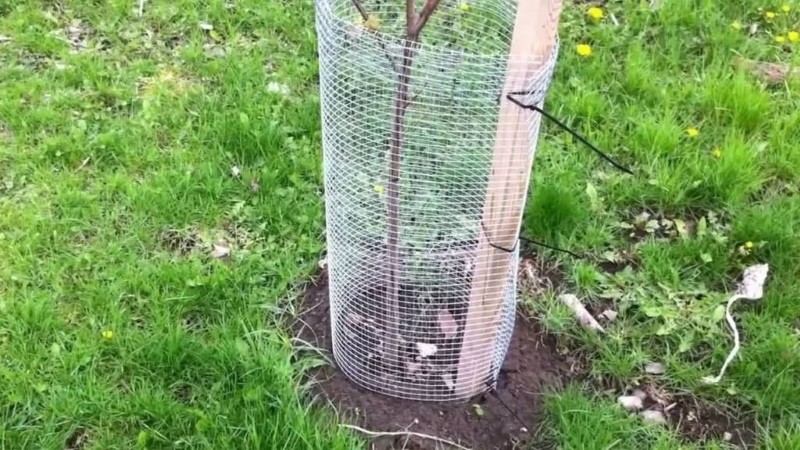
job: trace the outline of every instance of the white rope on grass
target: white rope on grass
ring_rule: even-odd
[[[747,268],[744,273],[743,280],[736,294],[729,298],[726,307],[726,320],[731,330],[734,340],[734,347],[728,355],[717,376],[708,376],[703,378],[703,382],[707,384],[716,384],[722,379],[729,365],[737,355],[741,347],[740,341],[740,337],[736,323],[731,313],[731,309],[735,302],[742,299],[754,301],[763,298],[763,289],[767,276],[769,268],[767,264],[761,264],[753,266]]]

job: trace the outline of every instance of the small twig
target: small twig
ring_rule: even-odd
[[[85,158],[76,170],[81,170],[90,162],[91,158],[91,156],[89,156]]]
[[[372,431],[353,425],[345,424],[341,424],[338,426],[360,432],[367,435],[375,437],[388,436],[412,436],[435,441],[441,443],[463,450],[472,450],[467,447],[462,446],[452,441],[445,439],[425,434],[407,431],[387,432],[380,432]]]
[[[144,12],[144,8],[145,0],[139,0],[139,4],[138,15],[140,17],[142,17]]]
[[[389,62],[391,66],[394,73],[396,74],[399,73],[394,60],[386,48],[383,42],[378,38],[378,44]],[[358,11],[365,23],[369,20],[369,14],[364,7],[360,0],[351,0],[353,4]]]
[[[369,19],[369,15],[359,0],[352,0],[353,4],[360,14],[365,22]]]

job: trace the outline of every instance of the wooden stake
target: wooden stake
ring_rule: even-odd
[[[515,248],[526,197],[531,168],[530,138],[528,126],[531,113],[508,101],[504,96],[512,92],[525,90],[532,76],[545,65],[554,47],[562,0],[519,0],[505,80],[502,92],[492,165],[482,215],[482,228],[479,239],[462,346],[460,352],[455,394],[462,397],[476,395],[486,390],[486,382],[490,379],[494,349],[504,297],[503,289],[508,279],[512,254],[496,247],[510,249]]]

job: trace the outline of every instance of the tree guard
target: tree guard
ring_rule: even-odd
[[[517,243],[539,128],[540,116],[509,101],[505,95],[514,93],[521,102],[542,106],[557,56],[556,32],[561,0],[488,0],[465,3],[430,0],[417,10],[397,1],[316,0],[323,134],[323,154],[333,351],[338,366],[353,381],[366,388],[402,398],[433,401],[466,399],[493,387],[513,331],[516,303]]]

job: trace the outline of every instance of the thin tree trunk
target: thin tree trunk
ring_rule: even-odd
[[[405,139],[405,115],[410,104],[409,97],[409,86],[411,79],[411,70],[421,30],[438,6],[440,0],[427,0],[419,15],[415,13],[414,0],[406,0],[406,15],[407,21],[405,41],[403,47],[403,57],[400,65],[394,103],[394,110],[392,130],[390,141],[390,151],[388,177],[387,210],[387,226],[388,280],[386,304],[388,312],[388,335],[385,360],[389,363],[390,369],[400,369],[390,365],[399,364],[400,323],[401,321],[399,304],[401,261],[399,249],[400,239],[400,176],[402,151]],[[397,370],[390,370],[389,374],[398,373]]]
[[[390,364],[395,364],[399,362],[399,343],[400,313],[399,309],[400,273],[401,264],[399,250],[400,176],[401,156],[405,135],[405,115],[409,105],[408,96],[411,68],[414,53],[411,42],[406,41],[398,79],[394,103],[394,117],[390,142],[390,152],[387,201],[388,216],[387,220],[388,280],[386,304],[389,320],[388,329],[389,337],[386,349],[386,361]]]

